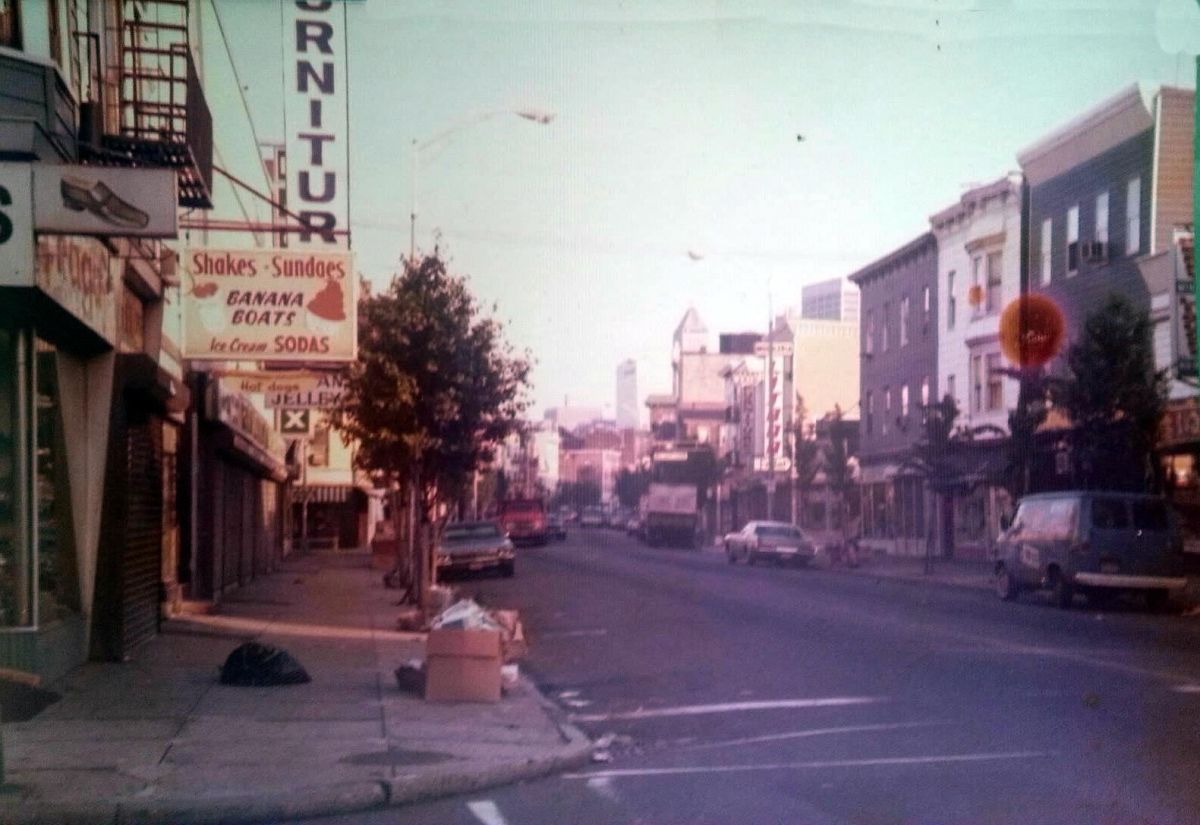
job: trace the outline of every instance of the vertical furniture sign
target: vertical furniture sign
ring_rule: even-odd
[[[348,69],[344,2],[340,0],[296,0],[285,3],[283,40],[287,54],[284,95],[287,144],[287,190],[294,197],[287,207],[314,230],[297,234],[299,244],[329,248],[348,245],[349,200],[348,195],[349,152],[347,123],[348,105]]]

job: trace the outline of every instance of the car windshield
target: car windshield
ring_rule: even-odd
[[[802,534],[796,528],[783,525],[761,525],[756,528],[756,534],[762,537],[795,539],[799,539],[803,538]]]
[[[455,543],[482,539],[499,538],[502,534],[498,526],[492,523],[476,523],[472,524],[460,524],[447,526],[443,534],[443,543]]]

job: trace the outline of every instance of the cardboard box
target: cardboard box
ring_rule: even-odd
[[[479,629],[436,629],[429,632],[426,645],[426,674],[425,697],[428,701],[498,702],[501,695],[501,633],[495,630]]]

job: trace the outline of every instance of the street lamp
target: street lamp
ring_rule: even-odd
[[[417,213],[417,177],[420,153],[447,140],[455,134],[478,124],[501,116],[512,115],[539,125],[548,125],[555,117],[555,113],[535,108],[493,110],[468,116],[424,140],[413,138],[411,142],[410,254],[410,261],[415,261],[415,228]]]

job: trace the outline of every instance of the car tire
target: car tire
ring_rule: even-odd
[[[1169,603],[1170,597],[1169,592],[1164,589],[1154,589],[1146,592],[1145,597],[1147,609],[1154,613],[1161,613],[1165,611]]]
[[[1052,598],[1055,604],[1062,609],[1072,609],[1074,598],[1074,588],[1072,585],[1061,572],[1056,571],[1053,576],[1051,584]]]
[[[500,565],[500,575],[505,578],[512,578],[515,574],[515,562],[508,562]]]
[[[1004,601],[1013,601],[1017,598],[1019,591],[1017,584],[1011,574],[1003,564],[997,567],[994,576],[994,586],[997,596]]]
[[[746,556],[746,562],[748,566],[756,566],[758,559],[758,557],[756,553],[752,551],[747,551]]]
[[[727,558],[729,564],[733,565],[737,563],[736,555],[727,543],[726,543],[724,547]]]

